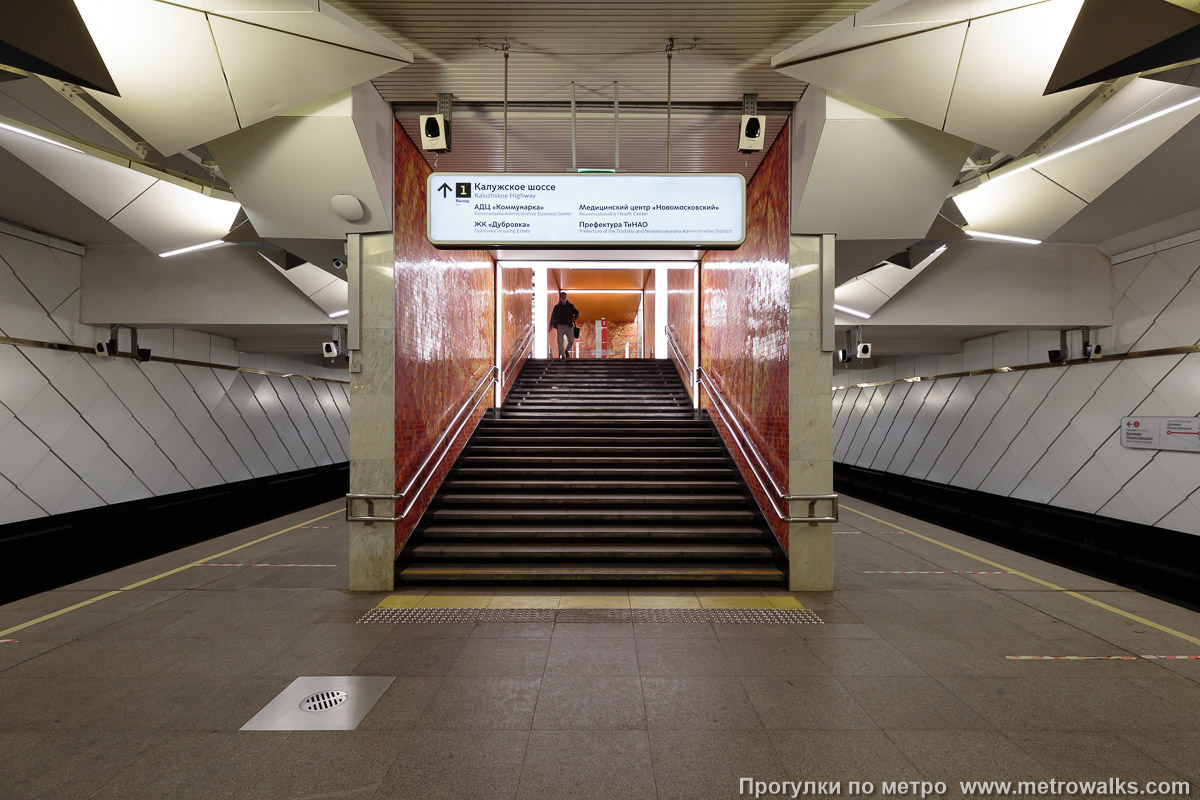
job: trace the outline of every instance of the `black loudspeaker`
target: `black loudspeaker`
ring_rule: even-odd
[[[1048,350],[1048,360],[1053,363],[1058,363],[1063,360],[1062,351],[1058,349]]]

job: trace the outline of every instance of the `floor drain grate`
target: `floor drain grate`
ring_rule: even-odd
[[[341,705],[348,699],[348,694],[340,690],[316,692],[303,699],[300,704],[301,709],[308,712],[319,712],[326,711]]]
[[[267,730],[288,731],[311,730],[354,730],[396,678],[385,676],[302,676],[297,678],[249,720],[240,730]]]
[[[466,623],[631,623],[798,624],[824,624],[822,619],[809,609],[506,609],[468,608],[390,609],[376,608],[368,611],[358,620],[358,624],[443,624]]]

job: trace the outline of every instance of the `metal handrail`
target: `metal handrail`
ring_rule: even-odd
[[[664,327],[666,338],[669,346],[682,364],[690,378],[691,385],[696,386],[696,373],[691,366],[690,362],[684,354],[680,345],[671,327],[668,325]]]
[[[746,458],[752,473],[769,502],[775,515],[785,522],[814,524],[839,522],[839,494],[788,495],[776,484],[765,461],[725,400],[706,371],[698,367],[699,385],[717,402],[713,406],[725,421],[731,432],[734,443]],[[807,502],[809,506],[809,516],[799,517],[788,516],[776,506],[776,499],[785,502]],[[815,516],[815,504],[827,500],[832,506],[832,514],[825,516]],[[759,462],[756,468],[754,461]],[[765,482],[762,475],[766,476]]]
[[[467,400],[460,408],[402,491],[397,494],[354,493],[346,495],[346,521],[370,523],[379,522],[399,522],[407,516],[450,449],[452,444],[470,417],[470,412],[447,439],[457,420],[469,409],[472,413],[486,395],[484,390],[497,382],[497,368],[493,365],[488,370],[486,375],[468,396]],[[396,516],[394,508],[391,516],[372,515],[375,501],[390,501],[394,503],[407,499],[411,490],[440,448],[440,454],[418,489],[402,512]],[[368,513],[364,515],[352,514],[352,505],[355,500],[366,501]],[[442,447],[443,442],[448,442],[447,446]]]
[[[502,365],[501,374],[501,381],[502,385],[507,382],[510,376],[509,371],[519,360],[522,353],[527,347],[531,347],[535,332],[533,325],[528,325],[512,355],[509,364]]]

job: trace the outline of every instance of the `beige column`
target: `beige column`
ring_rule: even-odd
[[[350,335],[351,350],[350,375],[350,493],[393,495],[396,491],[395,456],[395,308],[393,235],[386,233],[351,238],[347,252],[351,316],[358,320],[356,343],[353,320]],[[354,591],[388,591],[394,588],[394,522],[362,523],[353,521],[350,525],[350,589]],[[378,501],[373,504],[373,515],[390,516],[395,514],[394,503]],[[357,514],[365,514],[369,506],[358,500],[354,505]]]
[[[824,350],[823,328],[831,321],[832,308],[822,309],[827,300],[831,305],[832,269],[833,237],[792,235],[790,239],[789,396],[789,470],[788,491],[790,495],[828,494],[833,492],[831,387],[832,383],[832,362],[830,354]],[[833,587],[833,536],[831,524],[793,523],[789,524],[789,588],[793,591],[830,591]],[[792,500],[789,504],[789,517],[809,516],[809,503]],[[816,505],[816,516],[828,515],[829,502],[821,502]]]

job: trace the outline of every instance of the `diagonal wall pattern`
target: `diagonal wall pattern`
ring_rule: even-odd
[[[1068,367],[839,390],[833,394],[835,461],[1200,535],[1200,475],[1193,453],[1122,449],[1118,431],[1121,416],[1195,416],[1200,414],[1200,353],[1075,365]],[[1160,249],[1114,265],[1114,327],[1099,334],[1107,352],[1141,351],[1200,343],[1200,241]],[[966,341],[962,355],[893,360],[861,375],[865,382],[1046,361],[1046,349],[1059,347],[1057,331],[1014,331]]]
[[[0,524],[146,498],[346,461],[349,448],[349,409],[347,388],[341,383],[251,374],[220,369],[124,359],[103,360],[77,353],[0,345]],[[109,334],[79,323],[80,255],[0,233],[0,335],[90,347]],[[247,355],[236,352],[233,340],[189,330],[140,330],[140,346],[150,347],[155,355],[332,378],[339,372],[292,358]],[[128,351],[128,341],[122,336],[121,350]]]

